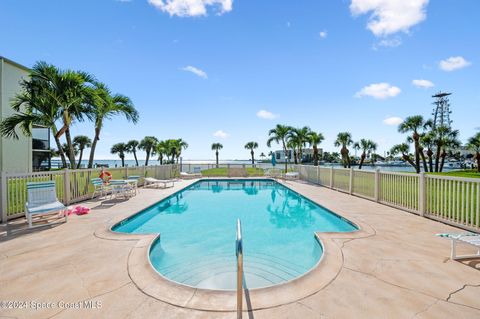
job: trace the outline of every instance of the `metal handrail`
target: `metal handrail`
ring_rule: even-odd
[[[243,247],[242,236],[241,223],[240,219],[237,219],[236,242],[236,247],[237,269],[237,318],[241,319],[242,317],[243,290]]]

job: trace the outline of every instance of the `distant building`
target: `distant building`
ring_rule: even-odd
[[[20,139],[4,138],[0,138],[0,171],[15,173],[20,173],[46,169],[50,168],[50,129],[36,125],[32,130],[32,137],[26,137],[20,130],[16,130]],[[24,78],[28,77],[29,69],[26,67],[15,62],[0,56],[0,121],[14,114],[15,113],[11,107],[11,100],[21,89],[19,82]]]
[[[313,149],[307,148],[309,149],[303,149],[302,152],[302,161],[300,162],[312,162],[313,160]],[[277,162],[285,162],[286,160],[285,156],[285,152],[282,150],[276,150],[275,153],[275,157]],[[287,157],[289,162],[293,162],[294,161],[293,154],[293,150],[287,150]],[[323,153],[323,149],[319,148],[318,147],[319,157],[321,157]]]

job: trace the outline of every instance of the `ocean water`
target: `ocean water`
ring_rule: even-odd
[[[315,231],[347,232],[357,230],[354,225],[275,181],[257,180],[209,180],[198,182],[149,208],[132,218],[115,227],[114,231],[132,233],[161,233],[161,238],[153,247],[150,254],[150,259],[156,270],[169,279],[190,286],[211,289],[234,289],[236,284],[236,268],[235,245],[237,219],[241,219],[243,236],[245,281],[248,288],[267,287],[294,279],[304,274],[317,264],[322,254],[322,250],[314,235]]]

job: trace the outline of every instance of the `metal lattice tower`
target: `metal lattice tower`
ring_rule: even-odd
[[[432,97],[436,99],[433,103],[435,107],[432,114],[434,117],[433,127],[434,129],[441,126],[445,126],[451,128],[452,121],[450,119],[450,114],[452,113],[450,109],[450,105],[449,101],[448,96],[453,93],[448,93],[440,92],[432,96]]]

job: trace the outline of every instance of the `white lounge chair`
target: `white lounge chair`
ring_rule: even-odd
[[[155,178],[149,177],[147,177],[143,180],[145,180],[145,187],[154,186],[158,187],[159,185],[163,184],[163,188],[172,187],[174,187],[174,180],[160,180]],[[171,186],[166,186],[169,184],[171,184]]]
[[[49,181],[45,182],[27,182],[27,201],[25,205],[25,211],[29,226],[29,228],[33,228],[33,215],[37,215],[50,214],[56,212],[63,212],[62,213],[66,223],[69,217],[64,213],[67,207],[58,200],[56,196],[56,187],[54,181]]]
[[[299,177],[299,173],[297,172],[288,172],[284,174],[284,178],[287,179],[298,179]]]
[[[185,179],[201,178],[202,176],[202,174],[200,173],[194,173],[180,172],[180,177],[184,178]]]
[[[450,239],[452,244],[451,249],[451,259],[456,260],[472,258],[480,258],[480,234],[472,233],[463,233],[455,234],[448,233],[444,234],[436,234],[438,236]],[[465,255],[457,256],[456,251],[456,246],[459,242],[468,244],[477,247],[477,254],[469,255]]]

